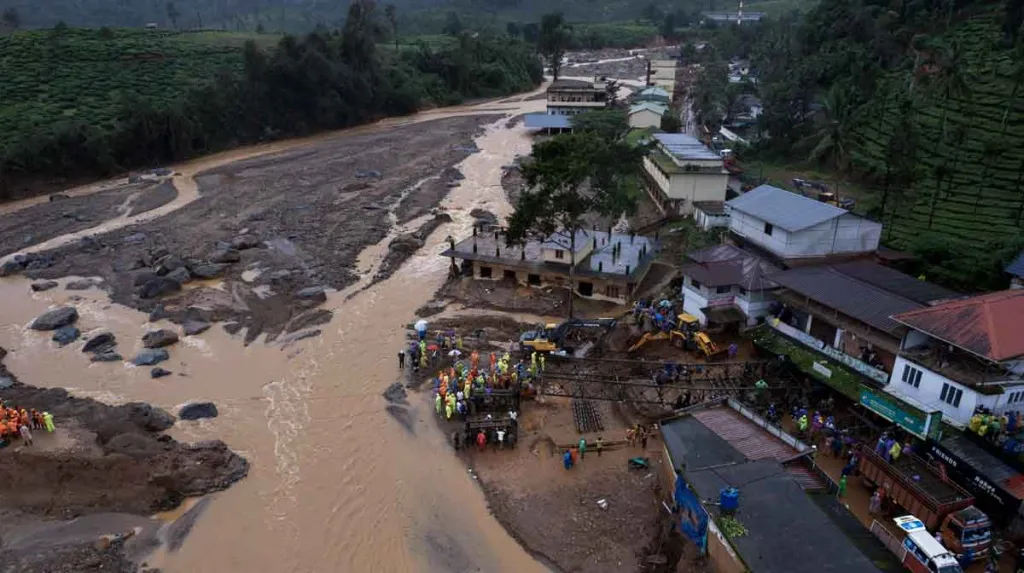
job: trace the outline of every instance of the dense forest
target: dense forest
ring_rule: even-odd
[[[1024,40],[1021,30],[1023,1],[931,0],[824,0],[804,16],[795,15],[765,24],[740,37],[731,36],[733,54],[749,56],[758,79],[757,89],[764,105],[759,127],[763,135],[754,152],[762,157],[811,161],[862,183],[872,194],[868,215],[885,223],[885,240],[892,246],[918,254],[928,278],[964,288],[997,287],[1005,282],[1000,267],[1024,245]]]
[[[422,43],[400,46],[378,44],[380,23],[388,21],[369,0],[353,2],[342,30],[316,32],[303,37],[285,36],[271,48],[231,35],[107,29],[87,30],[58,26],[50,30],[12,34],[0,38],[0,102],[0,198],[16,196],[27,185],[44,178],[90,178],[139,167],[158,165],[241,144],[365,123],[384,116],[412,113],[423,106],[451,104],[467,98],[495,96],[529,89],[542,81],[542,65],[530,46],[514,38],[465,33],[437,44]]]

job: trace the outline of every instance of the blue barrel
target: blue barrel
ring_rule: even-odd
[[[727,488],[723,488],[720,492],[720,509],[722,513],[733,513],[737,510],[739,502],[739,492],[736,488],[731,487]]]

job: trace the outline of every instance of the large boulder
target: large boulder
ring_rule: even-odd
[[[327,299],[324,287],[320,286],[302,288],[295,293],[295,297],[300,300],[318,303],[325,302]]]
[[[241,254],[237,249],[231,248],[225,249],[217,249],[210,254],[209,259],[212,263],[235,263],[241,261]]]
[[[116,338],[114,334],[109,332],[104,332],[95,335],[88,339],[82,350],[84,352],[94,352],[101,353],[111,350],[116,344]]]
[[[191,268],[191,273],[195,278],[202,279],[213,279],[219,277],[227,267],[227,264],[211,263],[198,265]]]
[[[149,270],[143,270],[135,273],[133,276],[133,286],[138,287],[142,286],[148,282],[161,277],[155,271]]]
[[[31,323],[30,328],[34,330],[45,331],[55,330],[75,323],[79,316],[77,310],[73,307],[62,307],[49,311],[38,317]]]
[[[78,279],[70,281],[65,285],[65,290],[87,290],[99,285],[103,281],[93,278],[85,278],[83,279]]]
[[[211,323],[203,321],[187,321],[182,325],[184,334],[187,336],[194,336],[206,331],[212,326]]]
[[[219,413],[216,405],[211,402],[194,402],[184,405],[179,412],[179,418],[186,420],[195,420],[203,418],[208,418],[217,417]]]
[[[163,295],[179,291],[181,288],[181,284],[171,278],[165,277],[158,277],[148,281],[138,289],[138,295],[142,298],[147,299],[156,298]]]
[[[171,279],[180,284],[184,284],[191,281],[191,276],[188,270],[184,267],[179,267],[172,271],[167,274],[166,277]]]
[[[161,259],[157,266],[156,273],[162,276],[167,275],[176,270],[185,266],[185,262],[180,258],[173,255],[169,255]]]
[[[156,408],[148,404],[139,402],[134,402],[125,405],[128,413],[128,420],[135,425],[147,431],[154,432],[164,431],[174,425],[174,417],[167,412],[159,408]]]
[[[231,245],[234,249],[245,250],[254,248],[260,245],[261,241],[253,235],[244,234],[234,237],[231,242]]]
[[[144,346],[149,349],[162,348],[177,343],[179,339],[178,334],[173,331],[165,329],[147,332],[142,339]]]
[[[173,373],[160,367],[156,367],[151,370],[151,378],[156,379],[171,375]]]
[[[123,357],[119,354],[111,349],[112,350],[106,350],[94,353],[90,360],[93,362],[119,362],[123,361]]]
[[[15,260],[9,260],[0,265],[0,277],[10,276],[21,272],[24,268],[24,264]]]
[[[79,329],[73,326],[65,326],[55,330],[51,340],[57,342],[61,347],[76,341],[80,337],[80,333]]]
[[[132,361],[136,366],[152,366],[169,359],[169,353],[163,348],[157,349],[145,349],[138,353]]]
[[[32,291],[37,292],[41,292],[49,290],[57,287],[59,283],[57,281],[49,280],[40,281],[34,282],[30,285]]]

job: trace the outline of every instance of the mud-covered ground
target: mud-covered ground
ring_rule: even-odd
[[[177,195],[177,191],[170,182],[155,182],[125,183],[114,188],[96,193],[71,197],[61,194],[51,195],[50,201],[37,204],[0,217],[0,257],[26,247],[66,234],[81,231],[118,217],[136,215],[156,208],[172,201]]]
[[[40,572],[98,570],[111,571],[135,571],[119,542],[103,543],[100,534],[131,534],[138,530],[127,524],[144,523],[148,515],[177,507],[186,497],[199,496],[226,488],[247,475],[249,464],[219,441],[183,444],[161,433],[175,423],[175,418],[164,411],[139,402],[113,407],[90,399],[73,397],[61,389],[41,389],[20,382],[0,363],[0,379],[13,384],[0,391],[0,400],[6,405],[51,412],[57,428],[52,434],[37,429],[31,447],[19,439],[0,450],[0,515],[4,524],[21,523],[19,528],[0,527],[0,571]],[[67,522],[88,515],[93,523]],[[0,348],[0,362],[7,352]]]
[[[453,166],[476,150],[472,137],[499,116],[479,115],[441,119],[382,130],[358,130],[293,151],[238,162],[197,175],[201,198],[157,220],[89,238],[42,254],[53,259],[51,266],[26,272],[34,278],[57,278],[70,275],[103,277],[114,301],[181,322],[190,318],[237,321],[246,328],[248,341],[265,332],[272,338],[296,320],[305,321],[307,310],[323,300],[315,293],[297,294],[303,288],[344,289],[359,278],[354,265],[363,248],[384,239],[395,224],[415,222],[430,213],[461,176]],[[165,281],[154,282],[154,290],[168,292],[148,298],[139,290],[146,282],[180,267],[204,279],[224,280],[223,288],[189,285],[181,291]],[[33,206],[37,218],[63,225],[64,202]],[[383,279],[412,251],[401,240],[392,245],[399,253],[390,257],[376,279]],[[0,215],[0,229],[5,229],[23,214]],[[60,232],[46,231],[52,237],[75,229],[60,228]],[[438,225],[436,218],[426,218],[422,225]],[[410,233],[424,235],[416,227]]]

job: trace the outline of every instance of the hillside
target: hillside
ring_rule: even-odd
[[[765,104],[760,123],[767,133],[757,152],[796,161],[810,159],[857,181],[876,195],[869,199],[869,214],[886,224],[884,240],[892,247],[913,252],[923,261],[914,271],[960,289],[998,288],[1006,284],[1000,267],[1024,245],[1024,60],[1024,39],[1017,37],[1020,17],[1013,4],[966,0],[950,5],[906,4],[898,12],[875,0],[826,0],[801,19],[778,23],[763,30],[750,50],[760,73],[759,91]]]
[[[166,106],[178,100],[183,92],[212,81],[219,72],[240,73],[243,67],[242,50],[244,42],[254,36],[230,33],[205,32],[191,33],[121,29],[68,29],[58,33],[51,30],[23,32],[0,37],[0,102],[0,148],[21,136],[63,121],[80,120],[108,128],[116,118],[118,110],[132,98],[142,99],[156,106]],[[256,37],[271,46],[278,38],[269,35]]]

